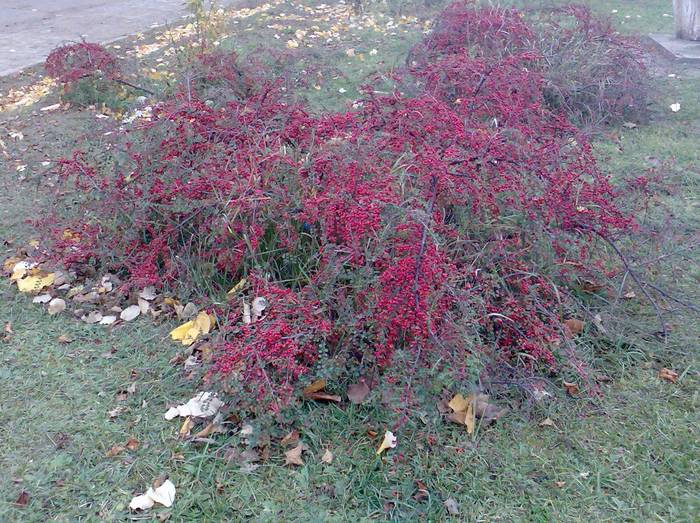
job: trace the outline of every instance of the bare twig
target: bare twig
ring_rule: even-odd
[[[656,302],[647,290],[644,284],[628,262],[626,258],[614,242],[598,231],[594,232],[613,249],[623,264],[626,270],[630,275],[641,291],[650,303],[656,314],[665,340],[667,337],[667,330],[663,318],[663,313]]]

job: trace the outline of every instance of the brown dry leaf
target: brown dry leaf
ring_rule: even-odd
[[[65,311],[66,307],[66,303],[63,299],[59,298],[54,298],[49,302],[48,309],[48,315],[54,315],[59,314],[64,311]]]
[[[570,383],[565,381],[562,383],[566,391],[569,395],[574,396],[578,395],[580,391],[578,385],[575,383]]]
[[[335,395],[323,392],[313,392],[315,393],[305,394],[305,398],[316,401],[321,401],[340,402],[343,400],[339,395]]]
[[[600,284],[596,282],[589,280],[583,280],[582,283],[582,288],[585,292],[594,293],[595,293],[603,289],[603,285]]]
[[[363,380],[358,383],[349,385],[347,391],[347,396],[350,402],[354,404],[361,404],[367,397],[370,392],[370,388]]]
[[[475,397],[474,410],[475,416],[481,419],[481,424],[488,425],[496,421],[508,412],[509,408],[500,408],[496,405],[492,404],[488,402],[489,396],[484,394],[480,394]]]
[[[203,429],[195,434],[193,438],[204,438],[209,436],[212,434],[223,431],[221,425],[212,421],[206,425]]]
[[[566,484],[566,482],[564,481],[555,481],[554,483],[557,488],[563,488]]]
[[[7,322],[4,326],[4,332],[8,334],[13,334],[12,326],[11,322]]]
[[[332,463],[334,456],[332,452],[328,449],[326,449],[322,457],[321,456],[321,461],[328,464]]]
[[[58,342],[62,344],[69,344],[73,342],[74,340],[68,336],[64,334],[65,335],[60,335],[57,339]]]
[[[115,445],[110,448],[106,453],[106,457],[115,457],[122,453],[125,449],[125,447],[120,445],[115,444]]]
[[[323,390],[326,386],[327,383],[325,379],[318,379],[303,389],[303,393],[305,396],[309,394],[317,392]]]
[[[429,492],[426,484],[419,480],[415,480],[417,491],[413,496],[414,500],[419,502],[429,497]]]
[[[580,334],[584,330],[585,324],[582,320],[572,318],[564,321],[564,326],[567,333],[571,335]]]
[[[126,411],[125,407],[120,406],[108,412],[108,414],[110,418],[114,418]]]
[[[297,430],[293,430],[283,438],[280,442],[281,446],[293,445],[298,443],[300,436],[299,432]]]
[[[459,506],[457,501],[456,500],[452,498],[448,498],[443,503],[446,509],[450,515],[459,515]]]
[[[141,314],[141,310],[139,305],[131,305],[123,310],[120,314],[120,318],[124,321],[132,321]]]
[[[676,383],[678,379],[678,373],[670,369],[666,368],[661,368],[658,374],[659,378],[667,381],[672,383]]]
[[[126,448],[131,451],[134,451],[138,449],[140,445],[139,441],[132,437],[127,440],[127,441],[125,445]]]
[[[542,427],[556,427],[556,426],[552,419],[548,417],[547,417],[539,423],[539,426]]]
[[[285,452],[285,465],[292,465],[303,466],[304,464],[301,456],[304,449],[303,444],[300,444],[295,447]]]
[[[14,502],[15,506],[19,507],[23,507],[27,505],[29,502],[29,494],[28,492],[23,490],[18,496]]]

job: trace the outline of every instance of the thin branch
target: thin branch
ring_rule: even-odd
[[[118,78],[114,78],[113,80],[118,83],[132,88],[146,93],[150,95],[155,96],[156,93],[150,90],[131,83],[125,80],[120,79]]]
[[[620,250],[614,243],[614,242],[598,231],[594,232],[613,249],[623,264],[625,268],[652,306],[657,316],[657,318],[661,326],[661,331],[663,334],[665,340],[667,337],[667,330],[663,318],[663,313],[656,302],[647,290],[644,284],[628,262],[626,258]]]

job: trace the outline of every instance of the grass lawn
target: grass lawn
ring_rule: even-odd
[[[700,512],[700,469],[697,317],[680,311],[671,317],[671,335],[666,345],[651,337],[629,346],[621,336],[609,351],[598,355],[608,377],[601,399],[572,398],[562,394],[547,401],[520,404],[492,427],[479,427],[471,439],[461,426],[445,424],[434,405],[426,401],[397,432],[399,446],[382,461],[374,454],[382,435],[396,417],[388,400],[379,397],[363,406],[302,403],[287,414],[288,426],[265,428],[253,423],[253,434],[215,435],[196,443],[178,439],[179,423],[162,418],[169,405],[185,402],[200,388],[169,361],[179,350],[166,336],[172,326],[136,321],[111,330],[85,324],[66,315],[51,317],[2,279],[0,289],[0,337],[0,521],[163,521],[351,521],[388,520],[407,521],[696,521]],[[661,198],[675,209],[674,233],[663,239],[663,252],[681,251],[659,266],[693,297],[700,281],[697,251],[700,207],[700,70],[656,59],[653,66],[657,87],[650,124],[609,130],[595,145],[603,166],[619,180],[652,169],[663,174],[672,190]],[[357,88],[368,74],[400,64],[408,47],[422,36],[423,19],[409,8],[370,8],[364,24],[349,18],[344,7],[311,9],[312,3],[275,2],[255,11],[239,11],[227,22],[229,35],[220,45],[251,53],[262,43],[285,50],[300,30],[327,32],[327,37],[301,39],[309,54],[300,69],[317,60],[334,67],[310,82],[305,93],[315,107],[341,108],[357,96]],[[3,257],[32,238],[24,222],[52,202],[46,196],[51,180],[45,162],[80,145],[100,150],[103,134],[114,131],[114,119],[94,116],[101,111],[75,109],[39,110],[58,102],[56,88],[46,87],[46,95],[18,106],[18,92],[0,99],[0,249]],[[670,31],[670,5],[661,0],[594,2],[590,4],[631,32]],[[171,36],[146,35],[118,43],[120,53],[154,50],[141,59],[153,86],[167,89],[168,48],[177,45]],[[128,512],[129,501],[161,474],[168,474],[178,490],[173,507],[137,514]],[[287,467],[279,440],[294,427],[307,447],[303,466]],[[24,77],[0,80],[0,93],[36,87],[40,72],[31,70]],[[641,299],[625,306],[635,312],[635,329],[653,330],[654,316]],[[254,460],[231,459],[231,448],[242,454],[270,436],[269,454]],[[133,437],[139,447],[108,458],[107,451]],[[674,368],[680,376],[676,385],[657,378],[660,367]],[[445,509],[447,499],[460,510],[457,516]],[[329,464],[320,459],[327,449],[335,456]],[[667,108],[678,101],[682,109],[675,114]],[[628,246],[640,254],[645,246]]]

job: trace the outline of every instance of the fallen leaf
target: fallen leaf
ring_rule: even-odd
[[[557,488],[563,488],[566,484],[566,482],[564,481],[555,481],[554,483]]]
[[[141,314],[147,314],[150,308],[150,302],[146,300],[140,297],[139,297],[137,301],[137,305]]]
[[[246,284],[247,282],[246,278],[243,278],[227,292],[227,295],[233,295],[240,291]]]
[[[66,303],[63,299],[59,298],[54,298],[49,302],[48,309],[48,315],[54,315],[59,314],[64,311],[65,311],[66,307]]]
[[[325,379],[318,379],[303,389],[303,394],[306,395],[320,391],[325,388],[327,383]]]
[[[280,444],[283,446],[293,445],[297,443],[298,443],[300,436],[299,432],[296,430],[294,430],[289,433],[281,440],[280,439]]]
[[[35,296],[32,301],[32,303],[43,304],[47,303],[52,300],[52,296],[49,294],[43,294],[41,295]]]
[[[197,307],[194,303],[190,302],[188,302],[184,307],[181,314],[184,319],[188,319],[192,318],[196,315],[198,311]]]
[[[390,431],[386,431],[382,442],[380,446],[376,452],[377,455],[379,455],[386,450],[395,448],[397,445],[397,437]]]
[[[170,480],[166,480],[156,487],[150,487],[145,494],[133,498],[128,506],[132,510],[146,510],[150,508],[156,503],[158,503],[166,507],[172,506],[175,497],[176,491],[174,484]]]
[[[462,394],[457,394],[449,401],[448,406],[455,412],[466,411],[471,400],[467,400]]]
[[[334,395],[329,393],[321,392],[314,392],[305,395],[305,398],[315,401],[320,401],[341,402],[342,398],[338,395]]]
[[[419,502],[424,500],[428,498],[430,494],[426,484],[419,480],[415,480],[416,487],[417,489],[416,493],[412,496],[414,500]]]
[[[670,369],[666,368],[661,368],[658,374],[659,378],[667,381],[672,383],[676,383],[678,379],[678,373]]]
[[[548,417],[547,417],[539,423],[539,426],[542,427],[556,427],[556,426],[552,419]]]
[[[112,418],[118,417],[118,416],[126,411],[126,407],[120,406],[108,412],[109,417]]]
[[[268,302],[266,298],[262,297],[256,297],[252,303],[252,321],[254,322],[258,320],[262,315],[264,311],[268,306]]]
[[[73,342],[74,340],[68,336],[64,334],[63,335],[59,335],[59,336],[57,339],[58,342],[62,344],[69,344]]]
[[[147,286],[149,287],[145,287],[139,294],[139,297],[147,301],[151,301],[155,299],[156,297],[156,292],[155,287],[151,286]]]
[[[334,456],[332,452],[328,449],[326,449],[322,457],[321,456],[321,461],[328,464],[332,463]]]
[[[475,427],[475,411],[474,406],[476,397],[472,394],[468,395],[466,398],[461,394],[456,394],[448,404],[448,405],[454,412],[450,414],[449,419],[454,422],[460,424],[465,425],[469,435],[473,434]]]
[[[583,321],[576,319],[572,318],[564,321],[565,330],[568,334],[573,335],[581,333],[583,331],[585,324]]]
[[[361,404],[367,397],[370,392],[370,388],[368,386],[363,380],[358,383],[349,385],[347,391],[347,396],[350,401],[355,404]]]
[[[181,439],[185,439],[190,436],[192,427],[193,429],[194,423],[189,415],[184,421],[181,426],[179,430],[179,436]]]
[[[4,329],[3,329],[6,334],[13,334],[12,326],[11,322],[7,322],[4,326]]]
[[[222,432],[224,431],[221,425],[213,421],[206,425],[203,429],[196,433],[193,437],[194,439],[201,438],[206,438],[211,435],[215,433]]]
[[[300,466],[304,465],[304,463],[301,456],[304,449],[303,444],[299,444],[295,447],[285,452],[285,465],[295,465]]]
[[[133,320],[141,314],[141,308],[137,305],[131,305],[123,310],[120,315],[120,319],[127,322]]]
[[[176,341],[181,341],[183,345],[189,346],[202,334],[208,334],[213,326],[214,325],[214,321],[213,317],[202,310],[197,316],[195,320],[191,320],[186,322],[170,332],[171,338]]]
[[[91,312],[81,318],[83,321],[89,324],[95,324],[100,322],[103,318],[101,312],[97,311],[91,311]]]
[[[214,416],[223,405],[223,402],[211,392],[201,392],[186,403],[169,409],[165,414],[165,420],[171,420],[178,416],[183,417],[193,416],[194,417],[209,417]]]
[[[23,490],[18,496],[15,501],[14,504],[19,507],[23,507],[29,504],[29,494],[28,492]]]
[[[35,275],[30,275],[17,280],[17,286],[19,291],[25,293],[37,292],[44,288],[52,285],[55,280],[55,273],[40,273]]]
[[[129,504],[129,509],[133,511],[140,510],[146,510],[151,508],[155,503],[153,499],[149,496],[145,494],[134,497]]]
[[[249,324],[252,322],[250,305],[244,300],[242,305],[243,309],[242,316],[242,320],[244,324]]]
[[[131,451],[134,451],[138,449],[140,445],[139,441],[132,437],[127,440],[127,441],[125,445],[126,448]]]
[[[102,317],[98,323],[101,325],[110,325],[116,322],[117,321],[117,317],[113,315],[109,315],[105,316],[102,316]]]
[[[459,506],[456,500],[452,498],[448,498],[443,503],[446,509],[450,515],[459,515]]]
[[[124,446],[119,445],[115,445],[110,448],[106,453],[106,457],[115,457],[124,452],[125,448]]]
[[[572,383],[564,381],[562,383],[566,391],[569,395],[574,396],[578,395],[580,391],[578,386],[576,383]]]

